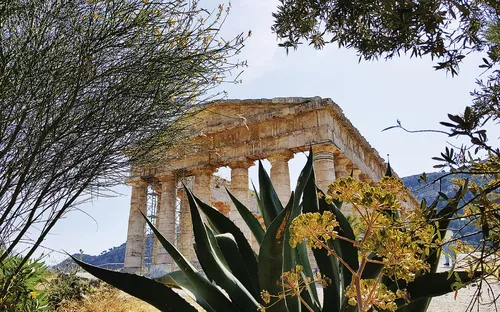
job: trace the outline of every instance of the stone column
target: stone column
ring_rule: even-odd
[[[350,171],[348,172],[347,164],[349,163],[349,159],[342,155],[343,154],[338,154],[336,155],[335,156],[334,162],[335,170],[335,174],[336,178],[344,178],[350,176]]]
[[[231,178],[230,189],[232,194],[243,204],[247,207],[249,207],[249,194],[248,171],[249,168],[254,165],[254,162],[250,160],[239,161],[233,162],[227,165],[231,168]],[[229,216],[231,216],[233,211],[231,211]]]
[[[286,150],[272,155],[267,158],[271,164],[270,176],[272,183],[279,198],[283,206],[287,204],[290,198],[291,193],[290,184],[290,177],[288,163],[289,160],[294,157],[294,153],[289,150]]]
[[[183,188],[178,190],[178,196],[181,200],[180,206],[179,229],[177,247],[182,255],[183,254],[191,263],[197,262],[196,254],[195,254],[193,246],[194,242],[194,235],[192,225],[191,215],[187,196],[186,192]],[[191,186],[186,184],[187,187],[193,187]]]
[[[255,164],[250,160],[244,160],[231,163],[228,165],[231,169],[231,180],[230,189],[233,196],[237,199],[246,207],[250,209],[249,187],[248,178],[248,168]],[[229,213],[229,217],[233,222],[243,233],[252,244],[253,235],[248,227],[233,204],[231,202],[231,209]]]
[[[198,168],[192,171],[192,175],[194,175],[194,185],[192,190],[195,196],[208,205],[211,206],[212,198],[211,199],[212,187],[212,178],[213,174],[216,170],[216,168],[210,166]]]
[[[126,182],[132,186],[130,209],[126,247],[124,266],[124,271],[132,273],[138,273],[142,271],[145,245],[145,226],[146,222],[140,212],[146,214],[147,204],[147,183],[140,180],[133,180]]]
[[[339,154],[335,159],[335,171],[337,178],[342,178],[349,177],[351,174],[352,167],[349,167],[350,161],[350,160],[341,154]],[[341,207],[343,214],[348,215],[352,215],[353,213],[353,209],[352,204],[348,203],[343,203]]]
[[[194,232],[192,227],[192,223],[189,205],[189,201],[186,194],[182,194],[183,198],[181,205],[181,218],[180,231],[186,234],[180,236],[179,246],[182,246],[183,253],[188,260],[189,258],[196,267],[200,267],[193,247],[194,241]],[[209,166],[205,167],[197,168],[190,172],[194,179],[192,187],[190,188],[194,195],[207,205],[212,206],[212,178],[213,174],[216,170],[216,168]],[[200,211],[201,218],[205,222],[205,215]]]
[[[226,203],[221,201],[218,201],[214,203],[214,208],[216,208],[219,212],[223,214],[224,216],[229,217],[230,211],[230,205]]]
[[[369,176],[363,172],[362,171],[359,175],[359,177],[360,181],[361,181],[370,185],[374,184],[373,183],[373,182]]]
[[[158,221],[157,228],[162,235],[171,243],[175,245],[175,241],[176,237],[175,232],[175,209],[177,193],[176,192],[176,178],[174,174],[166,174],[166,175],[157,176],[161,184],[160,202],[159,209],[157,212]],[[173,264],[170,256],[160,243],[158,245],[158,249],[156,253],[156,261],[154,264],[163,266],[165,270],[169,270],[168,265]]]
[[[354,179],[360,181],[360,177],[361,171],[357,166],[352,163],[351,163],[346,166],[347,168],[348,177],[349,175],[350,177],[352,173],[353,180]]]
[[[335,173],[334,156],[334,152],[337,150],[333,144],[318,144],[312,146],[315,176],[316,182],[316,186],[326,194],[328,190],[329,185],[334,181],[336,177]],[[313,268],[318,268],[313,254],[311,249],[308,249],[308,254],[310,263]]]
[[[314,158],[314,163],[316,183],[317,187],[321,190],[326,193],[328,190],[328,186],[335,180],[336,176],[336,167],[334,161],[334,153],[337,149],[331,144],[320,144],[312,146]]]
[[[157,199],[156,206],[156,211],[155,226],[157,227],[159,223],[159,212],[161,208],[161,185],[157,184],[154,189],[157,195],[156,194]],[[154,236],[153,252],[152,257],[152,264],[158,263],[157,262],[157,255],[160,249],[161,245],[161,244],[156,236]]]

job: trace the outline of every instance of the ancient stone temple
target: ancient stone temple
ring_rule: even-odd
[[[145,239],[145,221],[138,211],[146,212],[148,203],[148,192],[153,192],[156,196],[154,220],[159,231],[191,261],[197,262],[193,246],[194,239],[186,196],[180,185],[181,180],[202,200],[227,215],[236,223],[245,235],[250,238],[250,231],[242,220],[225,192],[226,186],[234,196],[258,214],[255,201],[250,198],[253,193],[249,191],[248,170],[259,159],[268,159],[272,166],[270,176],[280,200],[285,203],[290,197],[290,181],[288,161],[293,158],[295,153],[307,151],[312,145],[317,186],[324,191],[334,179],[352,174],[354,178],[371,183],[379,180],[385,172],[386,163],[343,114],[341,109],[331,99],[311,98],[288,98],[233,100],[225,100],[212,103],[191,118],[192,137],[188,141],[166,151],[164,161],[147,167],[134,166],[127,183],[132,186],[130,212],[124,269],[133,272],[141,271],[144,261]],[[173,268],[171,259],[161,245],[155,243],[152,258],[153,267],[169,270]],[[213,175],[217,168],[226,166],[231,169],[231,182],[225,181]]]

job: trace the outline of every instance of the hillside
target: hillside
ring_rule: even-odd
[[[456,188],[454,184],[451,181],[449,177],[447,177],[438,182],[431,184],[430,183],[434,181],[443,176],[446,172],[435,172],[433,173],[426,173],[427,179],[427,183],[419,181],[421,174],[409,176],[401,178],[406,187],[411,191],[416,198],[420,201],[425,198],[428,203],[432,202],[435,198],[438,192],[440,191],[446,194],[452,194]]]
[[[99,255],[77,254],[73,254],[73,257],[80,259],[85,262],[100,267],[114,270],[122,268],[124,263],[125,255],[125,249],[126,243],[124,243],[119,246],[113,247],[100,253]],[[69,257],[67,259],[56,265],[51,267],[51,269],[63,271],[68,272],[75,268],[76,264]],[[153,244],[153,237],[148,237],[146,241],[146,264],[151,264],[151,256]]]
[[[439,182],[428,185],[419,181],[420,174],[401,178],[403,182],[410,190],[419,201],[425,198],[428,204],[434,201],[437,194],[440,191],[447,195],[453,195],[456,188],[451,181],[450,177],[446,177]],[[96,256],[83,254],[81,259],[86,262],[94,265],[111,269],[122,269],[125,256],[125,242],[119,246],[111,248]],[[146,244],[146,265],[151,264],[151,258],[153,243],[152,237],[148,237]],[[73,267],[74,263],[68,258],[52,268],[66,271]],[[437,172],[433,173],[427,173],[427,181],[431,182],[444,175],[444,172]],[[450,227],[457,229],[462,228],[459,220],[454,220]],[[469,226],[462,231],[467,234],[475,229]],[[471,244],[479,238],[474,238],[470,239]],[[78,258],[82,255],[76,253],[74,256]]]

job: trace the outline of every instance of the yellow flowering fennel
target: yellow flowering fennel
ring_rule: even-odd
[[[325,287],[331,282],[328,278],[324,277],[319,273],[316,274],[315,279],[312,279],[302,274],[303,267],[299,265],[296,265],[296,268],[282,274],[281,277],[280,285],[283,289],[283,292],[277,295],[273,295],[268,292],[269,291],[263,290],[260,295],[263,300],[267,305],[271,302],[271,298],[276,298],[280,300],[286,297],[298,297],[299,299],[309,311],[314,311],[306,302],[301,295],[302,291],[305,290],[311,283],[315,288],[314,283],[321,283]],[[261,312],[265,312],[267,307],[268,309],[279,301],[277,300],[271,305],[260,309]]]
[[[403,202],[409,194],[400,180],[386,176],[374,186],[350,178],[336,179],[329,188],[326,200],[330,202],[336,200],[351,204],[355,215],[359,219],[357,231],[359,234],[355,241],[339,235],[337,230],[339,225],[333,213],[329,211],[321,213],[304,213],[294,219],[290,227],[290,245],[295,248],[297,244],[305,240],[308,247],[313,248],[324,248],[353,274],[352,284],[346,289],[349,304],[358,306],[358,311],[378,310],[376,309],[395,311],[397,307],[395,300],[399,298],[407,299],[406,290],[399,290],[395,293],[381,283],[383,276],[396,280],[414,281],[416,272],[429,270],[429,266],[422,258],[434,235],[434,228],[426,223],[424,217],[418,209],[407,209]],[[329,239],[341,239],[352,243],[359,251],[359,269],[354,270],[326,244]],[[383,266],[382,273],[375,279],[360,279],[368,262],[378,263]],[[376,254],[376,260],[367,256]]]

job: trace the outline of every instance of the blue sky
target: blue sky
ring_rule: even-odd
[[[232,9],[224,27],[223,35],[228,37],[237,33],[252,30],[252,35],[239,57],[248,60],[248,65],[241,77],[243,84],[226,84],[222,87],[228,92],[228,97],[237,99],[285,97],[308,97],[317,96],[333,99],[343,110],[345,115],[384,159],[389,153],[392,166],[401,177],[435,170],[431,167],[436,163],[431,158],[440,154],[448,140],[446,136],[435,134],[408,134],[400,130],[380,131],[394,124],[399,119],[405,127],[412,129],[439,129],[439,122],[447,120],[446,113],[460,113],[470,102],[469,92],[475,88],[475,79],[482,73],[477,67],[480,63],[480,55],[468,56],[462,66],[459,76],[453,78],[442,71],[436,71],[431,67],[435,64],[429,59],[410,59],[403,57],[387,61],[359,62],[355,51],[328,46],[322,52],[305,45],[301,46],[298,51],[291,51],[287,57],[284,49],[278,47],[275,35],[271,33],[272,15],[278,2],[273,0],[243,0],[232,3]],[[93,217],[96,221],[79,211],[70,212],[56,226],[44,245],[55,250],[65,250],[73,254],[82,248],[85,253],[96,254],[124,242],[126,237],[129,207],[129,188],[122,185],[115,190],[124,196],[98,199],[78,207]],[[292,178],[297,175],[305,158],[298,155],[290,165],[292,169]],[[64,258],[62,254],[52,253],[48,262],[54,262]],[[460,144],[452,138],[451,143]]]

